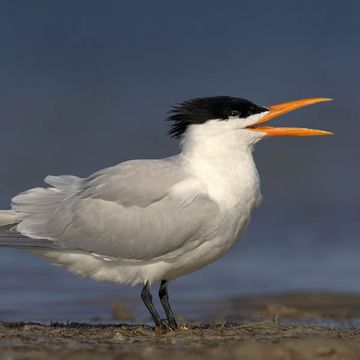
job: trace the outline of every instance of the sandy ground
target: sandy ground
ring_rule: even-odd
[[[195,359],[227,359],[266,360],[277,359],[281,360],[334,359],[360,359],[360,331],[354,325],[360,313],[360,296],[327,294],[323,295],[304,294],[294,295],[250,298],[229,300],[219,304],[218,316],[224,317],[208,324],[194,324],[186,321],[178,331],[158,335],[151,327],[123,325],[55,324],[50,325],[3,323],[0,327],[0,359],[139,359]],[[251,319],[231,323],[225,320],[232,315],[234,319],[243,318]],[[315,323],[322,326],[311,325]]]

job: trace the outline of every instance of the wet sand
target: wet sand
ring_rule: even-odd
[[[360,359],[360,331],[354,326],[360,313],[360,295],[313,294],[256,297],[228,300],[218,304],[217,319],[205,323],[184,321],[179,330],[158,335],[150,326],[118,325],[65,324],[53,324],[49,325],[35,324],[3,323],[0,327],[0,359],[122,359],[183,359],[187,357],[191,359],[247,359],[251,360],[266,359],[300,359]],[[233,318],[237,322],[229,322],[228,318]]]

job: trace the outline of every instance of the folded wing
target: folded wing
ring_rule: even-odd
[[[52,240],[62,249],[76,249],[111,257],[136,260],[146,260],[162,257],[170,258],[190,250],[212,235],[204,231],[205,226],[217,213],[217,206],[203,191],[195,195],[187,202],[172,193],[172,189],[180,183],[188,180],[189,176],[181,165],[181,159],[177,157],[160,160],[139,160],[126,162],[100,171],[85,179],[74,177],[49,177],[45,180],[54,187],[32,189],[15,197],[13,201],[13,209],[18,215],[19,223],[15,226],[18,232],[31,238]]]

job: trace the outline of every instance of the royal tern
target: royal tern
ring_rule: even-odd
[[[158,329],[176,328],[177,324],[169,303],[167,288],[169,281],[202,268],[224,255],[243,234],[249,222],[251,212],[261,199],[259,178],[252,154],[254,144],[263,138],[286,135],[299,136],[330,135],[327,131],[300,128],[270,127],[260,125],[278,116],[302,107],[330,100],[326,98],[315,98],[292,101],[268,107],[259,106],[245,99],[225,96],[190,99],[174,107],[168,119],[171,125],[169,134],[181,140],[181,152],[177,155],[157,160],[131,160],[99,171],[86,178],[71,176],[46,176],[45,181],[50,187],[30,189],[15,196],[12,200],[11,210],[0,211],[0,245],[23,248],[50,261],[63,266],[73,273],[102,281],[133,285],[143,284],[141,296]],[[149,286],[160,281],[159,294],[168,322],[162,320],[153,304]]]

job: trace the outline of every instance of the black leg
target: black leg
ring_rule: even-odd
[[[167,290],[168,282],[167,280],[162,280],[160,285],[159,292],[159,296],[168,320],[168,324],[170,328],[175,329],[178,327],[177,323],[169,303],[169,298]]]
[[[156,327],[160,328],[164,330],[166,327],[160,317],[157,311],[152,302],[152,296],[150,292],[148,283],[146,283],[143,287],[141,294],[141,297],[145,305],[149,311],[155,323]]]

